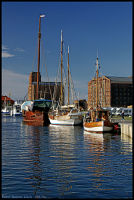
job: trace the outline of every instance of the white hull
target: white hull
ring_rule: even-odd
[[[10,116],[11,107],[6,107],[2,109],[1,112],[3,116]]]
[[[84,127],[84,130],[90,132],[107,132],[112,131],[113,128],[111,127],[104,126],[100,127],[94,127],[92,128]]]
[[[16,104],[16,106],[15,104],[13,108],[10,112],[10,115],[13,116],[21,116],[22,114],[21,110],[21,106]]]
[[[15,113],[11,114],[11,116],[21,116],[23,114],[21,113]]]
[[[62,116],[55,116],[53,120],[51,117],[49,119],[51,124],[56,125],[60,125],[73,126],[82,124],[83,120],[82,116],[78,113],[76,114],[77,113],[73,114],[75,113],[71,114],[69,112],[69,114]]]
[[[10,112],[2,112],[2,115],[5,116],[10,116]]]
[[[58,120],[54,119],[56,120],[50,119],[49,119],[51,124],[54,125],[59,125],[72,126],[79,125],[83,122],[82,121],[81,119],[74,119],[62,120]]]
[[[106,126],[104,125],[104,121],[102,121],[102,125],[101,126],[89,127],[88,127],[84,125],[84,130],[88,132],[93,132],[96,133],[94,132],[98,133],[109,132],[113,130],[113,127],[111,126]]]
[[[13,116],[21,116],[22,114],[22,112],[16,112],[15,110],[11,110],[10,115]]]

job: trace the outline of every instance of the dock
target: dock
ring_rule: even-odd
[[[121,122],[119,123],[121,130],[121,134],[126,136],[132,139],[133,138],[132,127],[132,123],[128,122],[130,123],[126,122]]]
[[[133,139],[133,136],[132,127],[133,129],[132,124],[132,120],[129,120],[115,119],[114,118],[110,121],[113,123],[118,123],[118,124],[120,127],[120,131],[121,135],[125,137],[125,136],[131,139]]]

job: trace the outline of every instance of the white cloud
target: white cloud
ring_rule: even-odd
[[[16,55],[11,54],[6,51],[2,51],[2,58],[6,58],[13,57]]]
[[[9,48],[7,46],[3,45],[2,46],[2,58],[7,58],[16,56],[10,53],[9,52]]]
[[[2,45],[2,50],[5,50],[10,49],[6,47],[8,46]]]
[[[10,92],[11,94],[11,98],[14,99],[24,99],[24,96],[27,94],[28,90],[28,81],[29,77],[28,75],[24,75],[22,74],[16,73],[12,71],[4,69],[2,69],[2,95],[6,95],[8,96]]]
[[[2,58],[5,58],[14,57],[15,55],[11,53],[9,53],[9,48],[7,46],[3,45],[2,45]],[[14,51],[19,52],[24,52],[24,49],[20,48],[15,48]]]

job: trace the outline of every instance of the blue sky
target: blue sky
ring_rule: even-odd
[[[39,15],[41,14],[45,14],[45,18],[41,18],[41,28],[42,38],[41,47],[43,47],[41,54],[41,72],[43,81],[48,81],[48,77],[51,81],[55,81],[60,59],[60,40],[61,28],[63,32],[64,50],[67,55],[67,50],[68,44],[70,49],[70,67],[75,89],[80,98],[87,99],[88,93],[88,82],[94,77],[96,68],[95,63],[98,49],[99,62],[101,67],[100,70],[100,75],[119,76],[132,76],[132,2],[84,2],[22,2],[3,2],[2,3],[2,95],[9,95],[10,92],[12,99],[23,99],[28,90],[28,84],[29,72],[37,70],[37,54]],[[64,56],[64,68],[67,69],[67,56]],[[46,74],[46,67],[48,72],[48,76]]]

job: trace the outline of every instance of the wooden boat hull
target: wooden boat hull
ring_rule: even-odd
[[[84,125],[84,130],[93,133],[91,132],[98,133],[111,132],[113,130],[113,126],[111,122],[107,121],[100,121],[98,122],[84,122],[83,127]]]
[[[48,118],[48,113],[47,113],[43,111],[33,111],[35,112],[31,111],[25,111],[23,114],[23,122],[25,122],[29,124],[30,123],[35,124],[33,123],[40,125],[48,125],[50,122]]]

